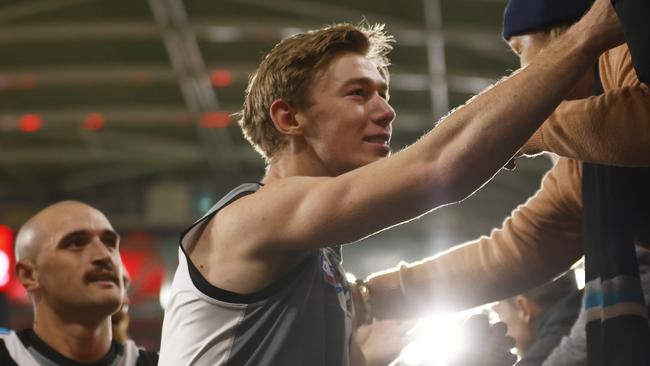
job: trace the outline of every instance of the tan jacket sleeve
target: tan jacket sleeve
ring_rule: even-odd
[[[602,55],[599,62],[601,77],[605,93],[599,96],[563,102],[527,142],[522,149],[523,154],[534,155],[543,151],[552,152],[561,156],[590,162],[624,166],[650,166],[650,92],[646,86],[639,81],[635,72],[627,46],[624,45],[609,51]]]
[[[404,318],[415,317],[435,309],[456,310],[468,308],[505,298],[542,283],[566,270],[582,256],[581,235],[581,163],[567,159],[560,159],[556,166],[544,177],[541,189],[523,205],[519,207],[505,221],[502,228],[494,230],[490,235],[454,248],[440,255],[371,276],[368,281],[373,315],[378,318]]]

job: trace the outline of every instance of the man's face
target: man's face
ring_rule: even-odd
[[[43,240],[40,244],[34,267],[38,287],[36,291],[40,299],[57,312],[77,314],[82,311],[100,316],[108,316],[117,310],[122,302],[123,290],[122,276],[119,255],[119,237],[103,214],[87,206],[76,205],[49,216],[43,220]]]
[[[493,310],[498,314],[501,321],[507,325],[507,335],[515,339],[517,351],[521,357],[525,351],[531,345],[535,337],[532,322],[526,318],[525,310],[520,307],[517,303],[513,303],[509,301],[501,301],[494,306]]]
[[[532,61],[543,48],[549,44],[550,38],[546,32],[535,32],[522,35],[512,36],[508,42],[513,51],[519,56],[521,66],[524,67],[531,63]]]
[[[388,86],[374,63],[363,56],[352,53],[344,53],[334,58],[327,69],[316,77],[312,85],[310,98],[311,104],[303,111],[296,113],[296,119],[304,123],[303,135],[311,152],[324,167],[329,175],[335,176],[367,164],[389,155],[390,151],[391,124],[395,117],[395,112],[388,102]]]
[[[537,56],[539,52],[551,42],[551,38],[547,32],[535,32],[511,37],[508,43],[512,49],[519,57],[521,66],[524,67],[531,63],[533,59]],[[592,95],[592,90],[593,78],[591,69],[586,71],[582,78],[575,85],[574,89],[566,95],[565,100],[582,99]]]

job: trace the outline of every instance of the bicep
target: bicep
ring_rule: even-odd
[[[413,163],[405,164],[401,171],[396,171],[396,167],[400,160],[390,157],[336,177],[291,177],[266,186],[250,198],[244,209],[250,217],[256,217],[251,222],[254,226],[244,230],[247,235],[259,235],[256,241],[265,243],[265,247],[274,250],[306,250],[349,243],[360,239],[383,229],[420,215],[436,206],[441,196],[440,184],[433,179],[429,179],[430,172],[422,172],[427,169],[434,170],[429,166],[418,167]]]

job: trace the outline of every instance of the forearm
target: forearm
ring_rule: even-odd
[[[451,194],[454,198],[462,199],[478,188],[506,163],[555,108],[583,74],[585,70],[595,62],[596,52],[585,46],[580,34],[576,34],[579,29],[571,30],[547,49],[530,65],[471,100],[462,107],[449,115],[430,133],[422,141],[417,154],[424,156],[435,154],[429,158],[435,161],[436,174],[446,177],[448,187],[457,190]]]
[[[369,279],[373,316],[380,319],[391,318],[411,318],[435,311],[458,311],[509,297],[545,282],[567,269],[579,258],[579,249],[573,253],[562,253],[562,249],[558,247],[543,254],[538,249],[521,245],[504,247],[492,242],[487,237],[477,242],[471,242],[438,256],[378,275]]]
[[[646,86],[638,85],[612,90],[602,95],[585,99],[563,102],[553,113],[522,149],[522,153],[532,155],[545,151],[552,152],[561,156],[596,163],[624,166],[650,166],[650,92]]]
[[[501,229],[493,231],[489,237],[483,237],[429,259],[373,276],[368,281],[371,308],[374,316],[390,318],[412,317],[424,312],[440,308],[455,310],[467,308],[508,297],[550,279],[565,270],[581,256],[581,174],[580,165],[568,159],[561,159],[545,177],[540,190],[505,221]]]

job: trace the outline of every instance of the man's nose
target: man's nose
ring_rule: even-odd
[[[383,126],[387,126],[395,119],[396,115],[395,111],[385,98],[376,95],[372,117],[372,121]]]
[[[112,264],[112,253],[111,249],[104,244],[100,238],[94,237],[88,247],[90,251],[91,260],[95,263],[96,262],[109,262]]]

